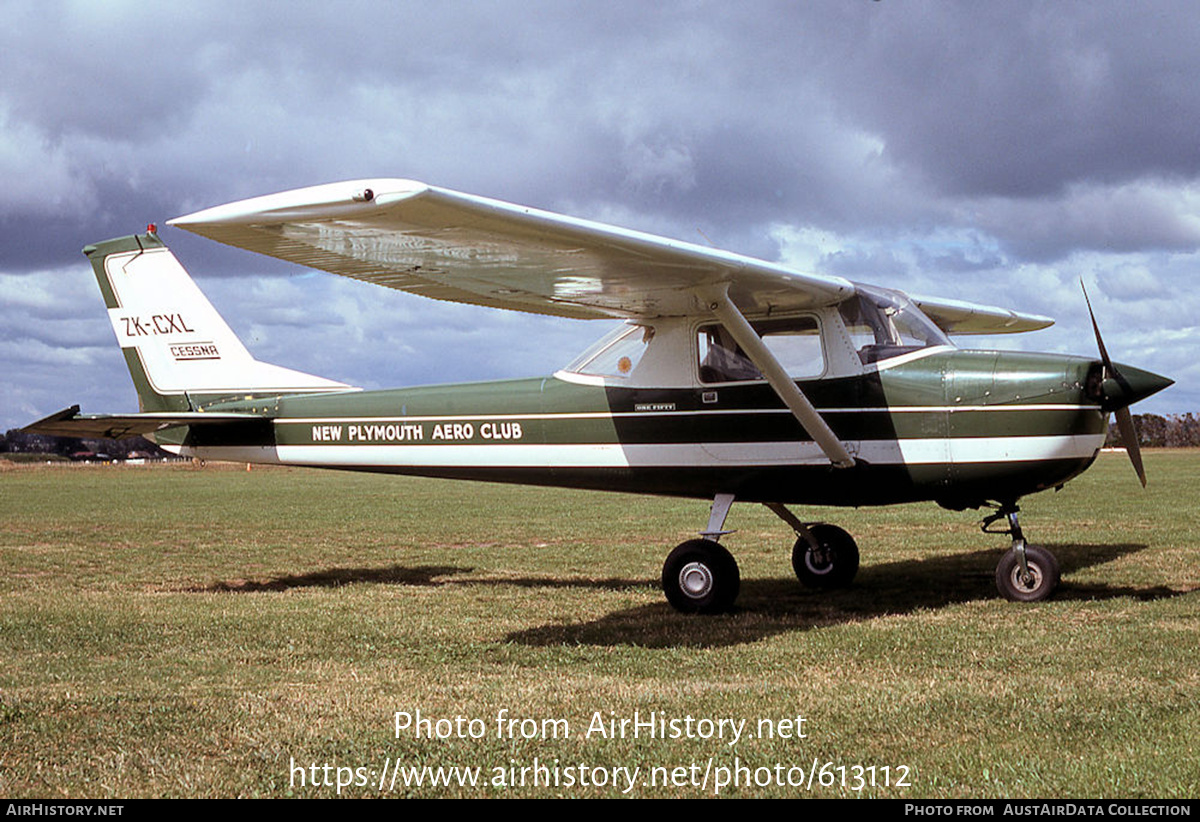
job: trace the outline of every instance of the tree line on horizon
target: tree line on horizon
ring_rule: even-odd
[[[156,459],[172,459],[176,456],[160,448],[154,443],[140,436],[117,440],[109,439],[66,437],[27,433],[19,429],[10,429],[0,437],[0,460],[6,453],[19,454],[42,454],[79,460],[124,460],[137,458]]]
[[[1167,448],[1196,447],[1200,446],[1200,415],[1189,413],[1183,414],[1161,415],[1151,414],[1135,414],[1133,417],[1138,435],[1138,443],[1143,448]],[[1106,442],[1106,447],[1125,447],[1115,422],[1111,422]]]

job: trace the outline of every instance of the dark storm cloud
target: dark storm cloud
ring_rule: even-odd
[[[914,168],[953,195],[1027,197],[1058,193],[1074,182],[1121,183],[1148,175],[1194,177],[1200,170],[1200,152],[1191,125],[1200,105],[1200,88],[1194,81],[1200,20],[1184,3],[1147,4],[1106,3],[894,4],[861,29],[857,49],[840,42],[847,68],[831,77],[832,93],[854,120],[887,136],[889,155],[900,165]]]
[[[62,15],[20,21],[46,37],[14,37],[0,60],[6,76],[21,78],[5,96],[7,117],[35,131],[52,150],[72,149],[65,162],[82,208],[113,199],[100,185],[124,180],[134,164],[153,198],[188,209],[273,190],[346,177],[401,173],[548,207],[567,199],[586,208],[616,202],[649,213],[675,215],[688,233],[699,222],[739,226],[774,220],[899,224],[946,215],[938,195],[965,199],[1061,196],[1073,185],[1121,183],[1152,175],[1196,176],[1200,155],[1188,125],[1200,106],[1193,84],[1195,25],[1181,7],[1156,5],[1154,14],[1121,6],[1045,4],[757,4],[748,10],[712,5],[449,4],[383,4],[256,6],[178,8],[136,28],[120,15],[65,7]],[[996,225],[1020,244],[1020,225]]]
[[[144,228],[149,223],[162,221],[163,215],[170,214],[175,206],[174,199],[150,186],[143,188],[132,185],[129,180],[116,180],[97,175],[90,179],[88,199],[95,204],[85,217],[74,208],[67,208],[60,214],[40,213],[36,206],[12,211],[0,217],[0,270],[14,272],[43,269],[47,267],[81,263],[84,259],[80,250],[88,242],[124,235]],[[79,227],[85,224],[87,233],[82,235]],[[47,197],[54,197],[53,191],[47,190]]]
[[[1150,178],[1126,185],[1112,186],[1073,186],[1062,196],[1040,198],[1035,200],[994,200],[974,204],[974,222],[1002,240],[1020,258],[1045,262],[1059,259],[1074,250],[1102,250],[1115,253],[1166,251],[1191,252],[1200,247],[1200,225],[1197,221],[1198,190],[1194,184],[1182,186],[1178,183]]]

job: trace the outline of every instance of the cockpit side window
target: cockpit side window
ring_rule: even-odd
[[[637,366],[646,350],[648,344],[654,335],[654,327],[635,325],[622,325],[607,335],[581,355],[566,368],[567,371],[594,376],[628,378]]]
[[[815,316],[798,317],[755,322],[751,325],[762,338],[764,343],[792,377],[799,379],[818,377],[826,371],[819,324]],[[757,380],[762,379],[759,370],[737,344],[724,326],[713,324],[700,327],[698,334],[699,375],[702,383],[712,383]]]
[[[951,344],[945,334],[909,300],[899,293],[859,286],[855,296],[841,303],[838,307],[841,318],[863,364],[873,363],[926,347]]]

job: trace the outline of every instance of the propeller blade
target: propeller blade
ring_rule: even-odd
[[[1080,280],[1081,286],[1093,328],[1101,359],[1107,372],[1105,376],[1111,376],[1114,370],[1102,338],[1082,277]]]
[[[1146,477],[1143,466],[1137,434],[1129,407],[1124,407],[1115,412],[1117,425],[1124,445],[1143,488],[1147,485]]]
[[[1143,488],[1147,487],[1147,482],[1140,450],[1137,432],[1127,404],[1115,411],[1117,426],[1129,457]],[[1104,378],[1115,380],[1126,391],[1130,390],[1128,384],[1114,366],[1104,344],[1082,277],[1080,282],[1088,309],[1098,348],[1104,368]]]

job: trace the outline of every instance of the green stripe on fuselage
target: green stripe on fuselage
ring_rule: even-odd
[[[767,385],[753,383],[654,389],[601,386],[547,378],[282,397],[278,400],[272,433],[261,444],[270,446],[617,445],[768,443],[812,440]],[[1106,418],[1082,393],[1091,360],[1047,355],[949,351],[856,377],[800,382],[800,386],[840,438],[849,444],[903,440],[1102,436]],[[1064,481],[1087,467],[1093,456],[1024,463],[1009,461],[874,467],[864,464],[850,473],[824,466],[726,466],[719,463],[693,470],[650,468],[568,468],[551,465],[522,468],[383,466],[380,470],[522,482],[703,495],[723,487],[766,499],[774,486],[783,499],[869,504],[919,499],[946,499],[958,504],[976,504],[984,499],[1012,498]],[[237,411],[254,403],[219,403],[212,410]]]

